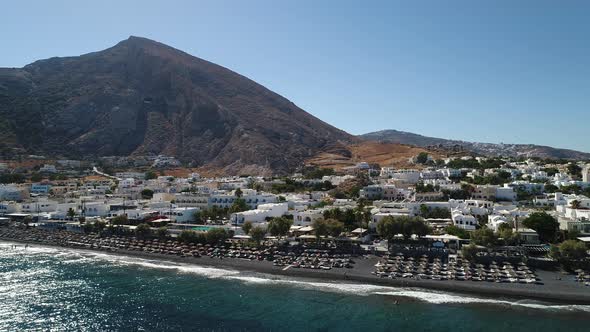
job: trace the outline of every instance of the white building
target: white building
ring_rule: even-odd
[[[445,168],[440,170],[440,171],[445,177],[450,178],[459,177],[463,174],[462,173],[460,169]]]
[[[19,210],[19,206],[14,202],[0,202],[0,215],[1,215],[18,212],[17,211]]]
[[[44,173],[56,173],[57,171],[56,167],[54,165],[48,164],[44,164],[39,170],[39,172]]]
[[[183,207],[185,208],[175,208],[166,210],[166,209],[160,210],[160,214],[167,217],[176,223],[192,223],[195,219],[195,214],[201,209],[197,208]]]
[[[508,224],[508,219],[506,216],[500,215],[489,215],[488,218],[488,222],[487,227],[497,232],[501,224]]]
[[[345,175],[341,176],[335,175],[331,175],[329,176],[323,176],[322,178],[322,182],[329,181],[332,185],[337,186],[347,180],[353,179],[356,177],[352,175]]]
[[[131,178],[138,180],[144,180],[145,178],[145,173],[143,172],[134,172],[128,171],[130,172],[119,172],[115,173],[115,177],[122,179],[126,179]]]
[[[379,185],[370,185],[363,188],[359,191],[359,196],[360,198],[372,200],[381,199],[383,195],[383,188]]]
[[[420,171],[413,169],[396,169],[388,167],[381,168],[380,176],[384,177],[389,178],[393,181],[397,181],[410,184],[417,184],[420,180]]]
[[[453,210],[452,213],[452,220],[454,225],[460,228],[467,230],[475,230],[478,223],[477,219],[472,215],[466,214],[465,215],[463,211],[457,210]]]
[[[57,202],[51,200],[43,199],[39,199],[38,201],[32,202],[22,203],[20,209],[22,213],[30,213],[32,214],[42,212],[52,212],[56,211],[57,207]]]
[[[49,194],[50,191],[52,187],[50,184],[42,183],[34,183],[32,184],[31,185],[31,193],[40,194]]]
[[[20,201],[28,196],[28,192],[22,188],[12,185],[0,185],[0,200],[13,201]]]
[[[125,178],[120,181],[119,182],[119,187],[122,188],[127,188],[135,186],[135,178],[129,177],[127,178]]]
[[[293,211],[294,221],[294,225],[297,226],[308,226],[312,224],[315,220],[323,218],[323,213],[324,209],[309,209],[311,210],[297,211]]]
[[[164,167],[175,167],[180,166],[180,162],[176,159],[177,158],[160,155],[154,161],[152,165],[152,167],[157,167],[155,168]]]
[[[251,209],[255,209],[259,204],[273,203],[277,203],[277,196],[273,194],[265,193],[259,193],[255,190],[249,189],[242,189],[242,198]],[[227,193],[229,192],[219,192],[211,194],[209,198],[209,207],[213,206],[224,207],[231,207],[232,205],[238,198],[235,194],[235,192]]]
[[[280,217],[288,213],[288,203],[273,203],[269,204],[260,204],[257,209],[234,213],[230,216],[230,220],[233,225],[240,225],[248,221],[254,223],[262,223],[266,222],[267,218]]]
[[[92,201],[88,202],[80,202],[80,210],[82,215],[90,217],[104,217],[108,215],[110,209],[110,205],[105,202],[101,201]]]
[[[517,194],[512,187],[506,186],[502,187],[500,187],[496,188],[495,199],[501,201],[512,201],[516,200],[517,196]]]
[[[201,209],[205,209],[209,207],[209,199],[210,195],[201,193],[181,193],[174,196],[174,201],[177,206],[182,207],[197,207]]]

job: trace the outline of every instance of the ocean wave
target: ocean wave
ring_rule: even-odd
[[[90,261],[101,261],[120,266],[128,266],[132,265],[146,268],[168,270],[175,270],[181,273],[190,273],[209,278],[220,278],[226,276],[235,275],[240,273],[240,271],[188,264],[176,263],[163,260],[155,260],[116,254],[112,254],[73,249],[71,248],[59,248],[40,246],[29,246],[25,251],[23,243],[0,242],[0,248],[6,249],[6,253],[11,255],[24,253],[31,254],[49,254],[53,257],[59,258],[62,263],[84,263]],[[14,251],[10,251],[12,244],[20,246]]]
[[[131,265],[154,269],[169,270],[175,270],[182,273],[188,273],[210,278],[220,278],[226,276],[235,275],[240,273],[239,271],[188,264],[176,263],[167,261],[147,259],[121,255],[116,255],[101,253],[93,253],[89,252],[83,254],[86,256],[90,256],[96,259],[109,262],[109,263],[121,266],[127,266]]]
[[[270,276],[235,275],[237,276],[225,276],[224,279],[237,280],[249,284],[287,285],[299,288],[361,296],[369,296],[374,295],[407,298],[433,304],[469,304],[500,305],[526,308],[531,309],[561,311],[575,311],[590,312],[590,306],[586,305],[560,305],[541,302],[523,300],[519,301],[500,300],[494,299],[469,296],[453,293],[429,290],[417,288],[395,287],[389,287],[366,284],[317,282],[293,279],[277,278]]]

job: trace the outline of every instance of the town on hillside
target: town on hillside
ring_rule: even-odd
[[[516,158],[491,158],[467,156],[436,160],[425,151],[409,159],[410,168],[397,168],[361,162],[354,166],[335,169],[306,165],[290,176],[264,177],[250,175],[206,177],[184,167],[172,157],[112,157],[95,160],[51,160],[36,156],[0,162],[0,238],[113,251],[127,250],[187,257],[207,256],[271,261],[280,268],[302,268],[328,270],[335,268],[354,268],[354,257],[376,257],[369,273],[374,277],[443,280],[460,280],[540,284],[547,283],[535,269],[558,271],[569,275],[573,283],[590,286],[590,164],[585,162]]]

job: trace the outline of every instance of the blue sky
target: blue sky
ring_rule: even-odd
[[[80,54],[107,48],[132,35],[154,39],[234,70],[281,94],[324,121],[354,134],[359,134],[382,129],[396,129],[438,137],[498,143],[531,143],[590,151],[590,2],[586,1],[331,1],[93,1],[8,1],[2,4],[0,67],[20,67],[37,59]]]

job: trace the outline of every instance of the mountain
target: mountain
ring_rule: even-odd
[[[357,141],[355,137],[329,125],[304,111],[288,100],[251,80],[225,68],[149,39],[131,37],[106,50],[73,57],[58,57],[37,61],[22,68],[0,68],[0,151],[17,150],[22,152],[52,156],[85,157],[168,154],[193,165],[217,168],[231,174],[246,172],[257,173],[286,172],[302,164],[303,160],[324,149]]]
[[[444,148],[448,150],[463,151],[485,156],[535,157],[550,159],[562,159],[585,160],[590,159],[590,153],[530,144],[500,144],[469,142],[429,137],[417,134],[394,130],[383,130],[358,136],[365,140],[382,142],[406,144],[423,147],[435,147]]]

